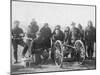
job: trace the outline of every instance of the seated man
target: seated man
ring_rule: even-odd
[[[35,54],[35,59],[33,58],[34,59],[35,63],[36,64],[42,63],[41,62],[42,60],[41,59],[45,60],[49,57],[49,53],[48,53],[46,48],[45,50],[45,44],[44,39],[41,34],[41,32],[37,32],[36,37],[32,42],[31,51],[32,57],[34,57]],[[42,56],[42,57],[41,58],[41,56]]]

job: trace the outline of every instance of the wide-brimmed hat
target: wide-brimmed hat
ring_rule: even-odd
[[[56,25],[56,27],[61,28],[60,25]]]
[[[73,22],[72,21],[71,26],[75,26],[76,24],[77,23]]]

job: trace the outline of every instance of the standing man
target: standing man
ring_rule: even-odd
[[[18,51],[18,45],[20,45],[24,47],[25,44],[22,37],[24,36],[23,30],[19,27],[20,23],[17,19],[15,22],[14,20],[14,24],[15,26],[12,30],[12,42],[14,50],[14,53],[15,63],[19,62],[18,61],[17,53]]]
[[[74,22],[72,22],[71,27],[72,25],[71,32],[71,42],[72,46],[75,42],[75,41],[80,39],[80,32],[78,28],[77,29]]]
[[[28,27],[27,34],[26,32],[27,35],[26,44],[22,53],[23,58],[24,57],[28,49],[29,47],[30,49],[31,44],[32,43],[30,42],[36,38],[36,33],[39,29],[39,28],[36,21],[34,20],[36,19],[32,19],[32,21]]]
[[[50,48],[51,46],[51,34],[52,36],[51,30],[48,24],[49,23],[45,23],[43,27],[40,29],[41,35],[42,38],[43,36],[44,40],[44,45],[46,48]]]
[[[78,28],[76,28],[76,25],[73,21],[71,25],[72,26],[71,29],[71,45],[74,45],[75,41],[80,39],[80,32]],[[72,58],[74,58],[75,52],[72,52],[71,55]],[[76,60],[77,60],[77,59],[76,58]]]
[[[79,36],[81,41],[85,44],[85,40],[84,35],[85,37],[84,31],[81,24],[78,24],[78,28],[80,33]]]
[[[64,31],[64,42],[66,42],[66,44],[70,44],[71,40],[70,38],[71,34],[70,36],[70,29],[68,25]]]
[[[94,43],[96,42],[96,30],[93,26],[93,25],[92,21],[88,21],[88,27],[86,27],[85,33],[85,37],[87,49],[88,56],[91,60],[92,59],[94,50],[93,51],[94,47]]]

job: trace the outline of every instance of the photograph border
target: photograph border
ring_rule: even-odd
[[[17,74],[15,73],[12,73],[12,59],[11,61],[12,57],[12,42],[11,38],[12,34],[11,33],[12,33],[11,28],[12,30],[12,1],[21,2],[26,2],[37,3],[50,4],[54,4],[63,5],[67,5],[80,6],[86,6],[95,7],[95,23],[96,33],[97,31],[97,24],[96,26],[97,22],[97,6],[95,5],[79,4],[68,3],[64,3],[50,2],[36,1],[28,1],[24,0],[26,1],[22,0],[10,0],[10,73],[12,75],[13,74]],[[39,72],[25,73],[17,73],[18,74],[32,74],[43,73],[47,73],[60,72],[64,72],[77,71],[81,71],[92,70],[96,70],[97,66],[97,61],[96,63],[97,59],[97,41],[96,42],[95,51],[96,49],[95,54],[96,58],[95,61],[96,59],[95,64],[95,68],[93,69],[84,69],[70,70],[56,71],[51,71],[43,72]],[[97,40],[97,35],[97,33],[95,37],[96,37]]]

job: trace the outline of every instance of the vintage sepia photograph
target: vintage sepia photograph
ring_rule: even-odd
[[[32,1],[16,0],[12,0],[11,3],[11,52],[11,56],[10,61],[11,59],[11,74],[29,74],[49,72],[59,72],[70,71],[89,70],[95,70],[96,68],[96,5],[75,4],[63,3],[43,2]]]

